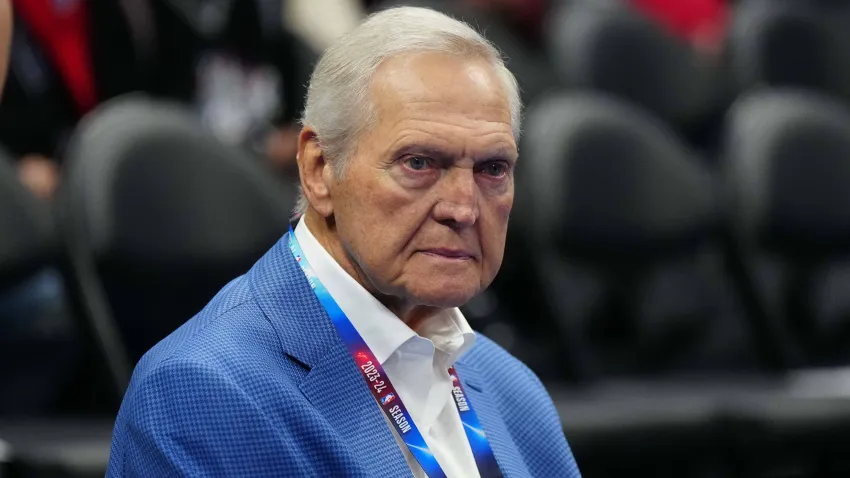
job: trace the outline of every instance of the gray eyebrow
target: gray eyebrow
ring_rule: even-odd
[[[411,144],[402,147],[393,154],[396,156],[400,156],[408,154],[421,154],[442,162],[453,162],[456,160],[455,156],[449,153],[445,149],[437,147],[424,145]],[[499,160],[503,160],[513,162],[517,160],[515,151],[510,148],[503,147],[499,147],[487,152],[486,156],[480,158],[476,158],[476,162]]]

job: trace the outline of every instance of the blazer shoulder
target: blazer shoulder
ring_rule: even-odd
[[[173,395],[175,391],[204,400],[186,400],[178,406],[188,412],[205,403],[217,403],[226,392],[235,394],[247,403],[251,403],[259,410],[277,409],[279,399],[286,401],[298,396],[298,383],[308,372],[302,365],[281,351],[279,338],[275,329],[253,298],[248,295],[224,308],[215,303],[219,298],[213,300],[208,307],[150,350],[137,365],[121,409],[140,411],[143,403],[157,403],[168,398],[161,395]]]
[[[176,354],[158,363],[132,382],[115,422],[108,476],[124,476],[124,469],[133,470],[132,475],[159,476],[242,476],[246,466],[265,476],[271,476],[271,470],[297,469],[310,470],[293,432],[313,425],[295,404],[299,403],[300,395],[297,387],[264,376],[266,365],[253,365],[244,360],[238,365],[228,367],[185,354]]]
[[[251,367],[241,366],[247,363],[267,367],[282,360],[283,356],[280,352],[280,343],[275,329],[259,306],[246,278],[242,276],[229,283],[210,301],[206,307],[146,353],[138,364],[133,376],[133,381],[139,381],[152,374],[166,362],[203,364],[211,369],[219,369],[222,373],[238,375],[253,371]]]
[[[510,389],[521,389],[527,392],[530,386],[548,396],[542,383],[535,373],[526,365],[492,340],[480,333],[476,333],[477,337],[475,344],[468,354],[467,360],[489,379],[499,385],[499,389],[505,388]]]

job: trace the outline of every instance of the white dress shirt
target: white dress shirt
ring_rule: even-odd
[[[302,219],[295,229],[295,235],[304,254],[315,273],[383,366],[388,377],[406,406],[413,420],[447,477],[475,478],[480,476],[467,438],[451,393],[452,383],[447,370],[474,342],[475,334],[458,308],[447,310],[424,321],[418,331],[414,331],[383,305],[343,269],[314,237]],[[426,475],[406,445],[388,423],[415,477],[426,478]]]

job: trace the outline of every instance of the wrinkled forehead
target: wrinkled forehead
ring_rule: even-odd
[[[384,136],[406,132],[413,134],[419,129],[426,137],[429,130],[432,135],[461,136],[473,143],[489,148],[516,149],[512,131],[510,102],[506,91],[492,64],[482,58],[469,58],[439,53],[421,53],[392,58],[383,63],[374,75],[371,92],[378,128]]]
[[[507,102],[507,94],[493,64],[484,57],[476,56],[463,56],[442,52],[413,52],[394,56],[383,61],[374,74],[372,84],[372,92],[386,92],[386,88],[403,90],[408,93],[426,96],[437,92],[442,93],[464,90],[471,94],[496,94],[499,101]],[[483,95],[478,99],[486,99]]]

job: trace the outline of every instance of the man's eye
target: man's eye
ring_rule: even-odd
[[[412,156],[414,157],[407,158],[405,162],[410,169],[417,170],[422,170],[426,169],[429,165],[429,159],[419,156]]]
[[[482,170],[487,174],[494,177],[501,177],[505,175],[508,171],[508,166],[502,162],[490,162],[485,164]]]

